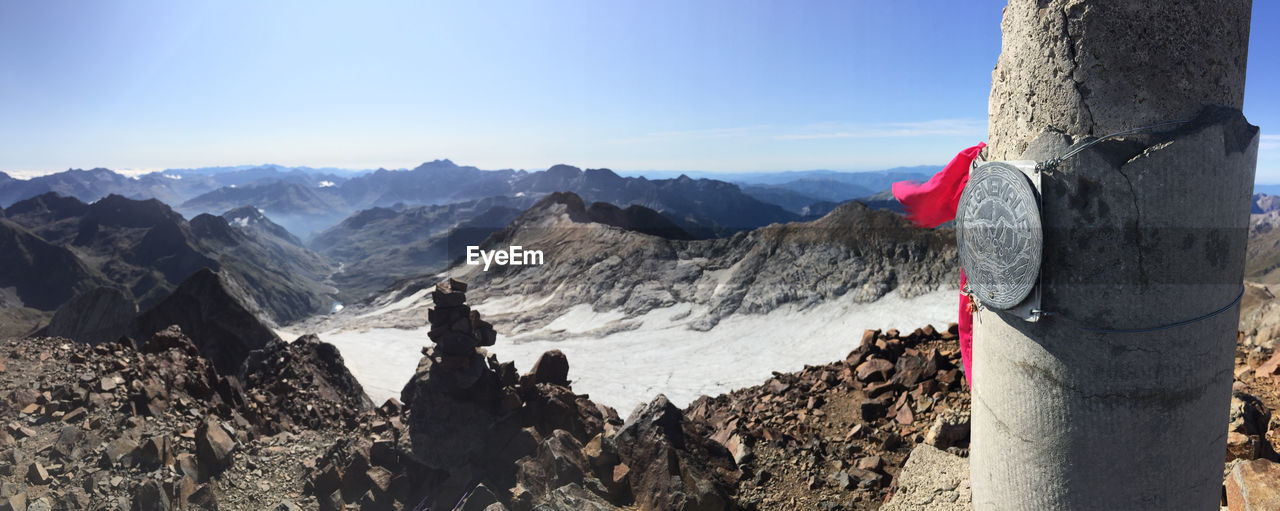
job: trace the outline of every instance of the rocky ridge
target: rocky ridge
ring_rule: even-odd
[[[315,259],[296,257],[306,249],[289,246],[288,241],[232,228],[224,218],[205,214],[188,221],[157,199],[135,200],[112,194],[91,204],[50,193],[17,202],[6,209],[5,221],[21,227],[20,245],[6,254],[40,254],[39,262],[52,268],[44,275],[46,290],[39,293],[23,293],[21,274],[12,276],[16,283],[4,282],[0,284],[17,285],[22,302],[42,310],[53,311],[76,295],[92,292],[101,287],[114,287],[142,310],[154,306],[199,269],[206,268],[220,272],[244,291],[242,298],[271,322],[285,322],[329,310],[338,291],[323,282],[329,269]],[[21,256],[5,261],[20,269]],[[77,285],[63,285],[68,279]],[[73,338],[80,332],[66,332]]]
[[[485,271],[481,266],[457,265],[444,275],[474,283],[481,290],[472,297],[480,303],[491,298],[520,297],[540,305],[489,316],[500,332],[539,330],[577,305],[588,304],[596,312],[618,311],[630,320],[655,309],[688,303],[697,308],[690,328],[709,331],[723,318],[735,314],[762,314],[786,305],[805,307],[846,296],[859,303],[872,302],[894,291],[906,299],[955,284],[958,279],[954,239],[948,230],[920,230],[892,212],[872,210],[856,202],[845,203],[817,221],[771,225],[722,239],[698,240],[669,239],[602,223],[578,213],[582,199],[568,193],[549,195],[481,245],[482,250],[504,249],[513,245],[543,251],[546,264],[539,266],[500,266]],[[394,303],[433,285],[438,276],[431,275],[401,281],[370,302],[366,309],[347,311],[353,316]],[[418,327],[425,303],[373,318],[362,318],[361,326]],[[331,326],[343,327],[340,316]]]

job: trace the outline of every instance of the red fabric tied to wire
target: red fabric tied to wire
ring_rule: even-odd
[[[944,168],[925,183],[897,182],[892,185],[892,194],[906,209],[908,219],[918,226],[930,228],[955,219],[960,198],[969,178],[969,171],[972,164],[986,144],[980,142],[974,146],[961,151]],[[969,297],[962,292],[960,296],[958,317],[959,339],[964,375],[969,386],[972,387],[972,316]],[[966,277],[961,269],[961,290],[966,284]]]

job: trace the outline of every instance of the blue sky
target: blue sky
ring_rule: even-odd
[[[943,164],[958,150],[985,138],[989,75],[999,53],[1002,1],[795,2],[659,1],[637,2],[119,2],[6,2],[0,5],[0,170],[20,175],[99,166],[135,170],[261,163],[358,168],[403,168],[441,157],[485,168],[543,168],[556,163],[627,170],[868,170],[902,165]],[[1280,138],[1267,132],[1280,124],[1280,36],[1267,28],[1280,21],[1277,2],[1255,1],[1245,114],[1265,131],[1257,181],[1280,183]]]

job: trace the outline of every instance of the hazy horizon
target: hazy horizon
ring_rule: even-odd
[[[69,171],[87,171],[99,168],[103,168],[125,176],[134,177],[155,173],[186,171],[202,171],[217,169],[221,172],[268,167],[277,167],[285,170],[308,169],[319,172],[342,172],[354,174],[373,172],[378,170],[399,171],[406,171],[437,160],[427,160],[416,165],[394,168],[346,168],[312,165],[285,165],[273,163],[226,165],[212,165],[200,167],[136,169],[132,168],[117,169],[103,166],[80,167],[57,170],[0,170],[11,177],[24,180]],[[821,172],[850,173],[877,172],[904,169],[931,168],[941,168],[946,162],[941,162],[934,165],[916,165],[854,170],[816,168],[810,169],[754,170],[648,169],[619,169],[603,167],[619,175],[630,176],[668,174],[707,174],[720,175],[798,173]],[[512,170],[533,172],[545,170],[550,167],[534,168],[483,168],[447,158],[442,158],[438,160],[448,160],[461,167],[475,167],[482,171]],[[552,165],[564,164],[584,169],[593,168],[563,162]]]

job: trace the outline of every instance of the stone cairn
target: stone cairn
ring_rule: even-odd
[[[432,357],[442,371],[453,371],[467,369],[474,358],[478,347],[492,346],[496,340],[496,333],[491,324],[480,319],[480,314],[465,305],[467,284],[450,278],[437,284],[432,296],[434,307],[428,310],[428,317],[431,327],[428,335],[436,347],[429,353],[424,349],[424,354]]]
[[[483,457],[484,434],[513,410],[520,407],[514,390],[504,387],[497,360],[481,347],[494,345],[497,336],[491,324],[480,319],[480,314],[465,305],[465,283],[450,278],[437,284],[431,295],[435,306],[428,311],[430,326],[428,336],[435,345],[422,348],[423,355],[414,377],[403,389],[400,399],[411,409],[409,424],[412,440],[411,452],[427,467],[452,472]],[[507,379],[513,385],[516,378],[513,364]],[[518,430],[518,420],[512,420],[512,425]]]

